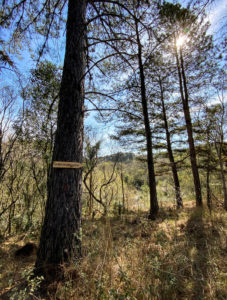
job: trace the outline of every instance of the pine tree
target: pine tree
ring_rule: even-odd
[[[147,96],[147,86],[144,69],[145,49],[150,47],[151,42],[149,39],[149,43],[144,43],[144,37],[152,35],[151,24],[151,20],[146,13],[147,8],[151,14],[153,7],[150,7],[146,4],[141,6],[133,1],[128,1],[121,6],[124,6],[124,14],[121,9],[121,17],[120,22],[112,24],[104,20],[106,28],[111,27],[111,31],[104,32],[102,38],[104,41],[109,40],[107,47],[109,53],[116,54],[116,59],[113,58],[108,68],[112,67],[112,75],[115,71],[114,79],[115,81],[113,85],[116,89],[116,94],[118,90],[125,90],[123,86],[118,86],[119,79],[117,77],[119,73],[116,70],[131,74],[128,77],[136,78],[137,88],[137,103],[141,108],[141,118],[145,135],[146,150],[148,171],[150,194],[150,207],[149,218],[155,219],[159,209],[158,205],[155,176],[153,152],[152,131],[150,127],[149,112],[149,106]],[[131,99],[127,98],[127,104],[119,103],[118,110],[115,105],[115,110],[121,111],[125,111],[129,109]],[[121,93],[120,91],[117,97],[119,98]]]
[[[198,169],[194,136],[193,135],[193,123],[191,109],[191,103],[193,99],[194,104],[200,97],[201,88],[205,88],[211,79],[210,72],[206,72],[207,67],[212,68],[213,60],[211,59],[212,39],[207,33],[208,26],[204,21],[202,17],[200,18],[188,9],[184,8],[179,4],[174,4],[165,2],[160,7],[160,11],[161,25],[164,30],[168,39],[169,54],[175,59],[176,71],[178,79],[179,92],[184,114],[189,146],[191,166],[193,176],[195,193],[196,195],[196,206],[202,206],[202,199],[201,186]]]

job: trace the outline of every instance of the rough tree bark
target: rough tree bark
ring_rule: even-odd
[[[86,22],[85,18],[86,14],[86,0],[68,0],[68,14],[66,30],[66,48],[62,79],[60,91],[60,97],[58,114],[57,129],[53,154],[53,161],[61,161],[82,162],[83,136],[84,85],[84,77],[86,64],[85,59],[85,48]],[[48,184],[48,193],[45,214],[37,256],[36,267],[36,272],[42,272],[45,265],[52,265],[56,266],[64,262],[68,262],[79,257],[81,253],[80,228],[81,224],[81,203],[82,181],[82,169],[58,169],[52,167]]]

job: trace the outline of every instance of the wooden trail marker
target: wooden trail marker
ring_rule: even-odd
[[[78,162],[70,162],[58,161],[54,161],[53,164],[53,168],[68,168],[72,169],[77,168],[82,168],[83,166],[83,164]]]

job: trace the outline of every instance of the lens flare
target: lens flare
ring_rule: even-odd
[[[176,44],[178,48],[182,46],[183,46],[186,41],[186,37],[182,35],[183,36],[179,36],[176,41]]]

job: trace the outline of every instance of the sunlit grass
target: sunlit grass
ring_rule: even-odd
[[[225,291],[226,275],[223,262],[226,243],[225,237],[226,233],[226,219],[223,210],[217,210],[210,215],[209,210],[193,208],[189,201],[181,212],[173,209],[161,209],[158,219],[154,222],[148,221],[146,213],[132,214],[119,217],[112,217],[93,220],[84,220],[83,225],[83,255],[82,260],[67,266],[63,266],[64,280],[53,282],[46,288],[50,299],[194,299],[200,299],[224,299]],[[13,255],[16,248],[14,239],[6,241],[2,244],[3,257],[1,261],[2,279],[1,288],[5,291],[20,281],[20,273],[26,268],[32,268],[35,257],[17,261]]]

